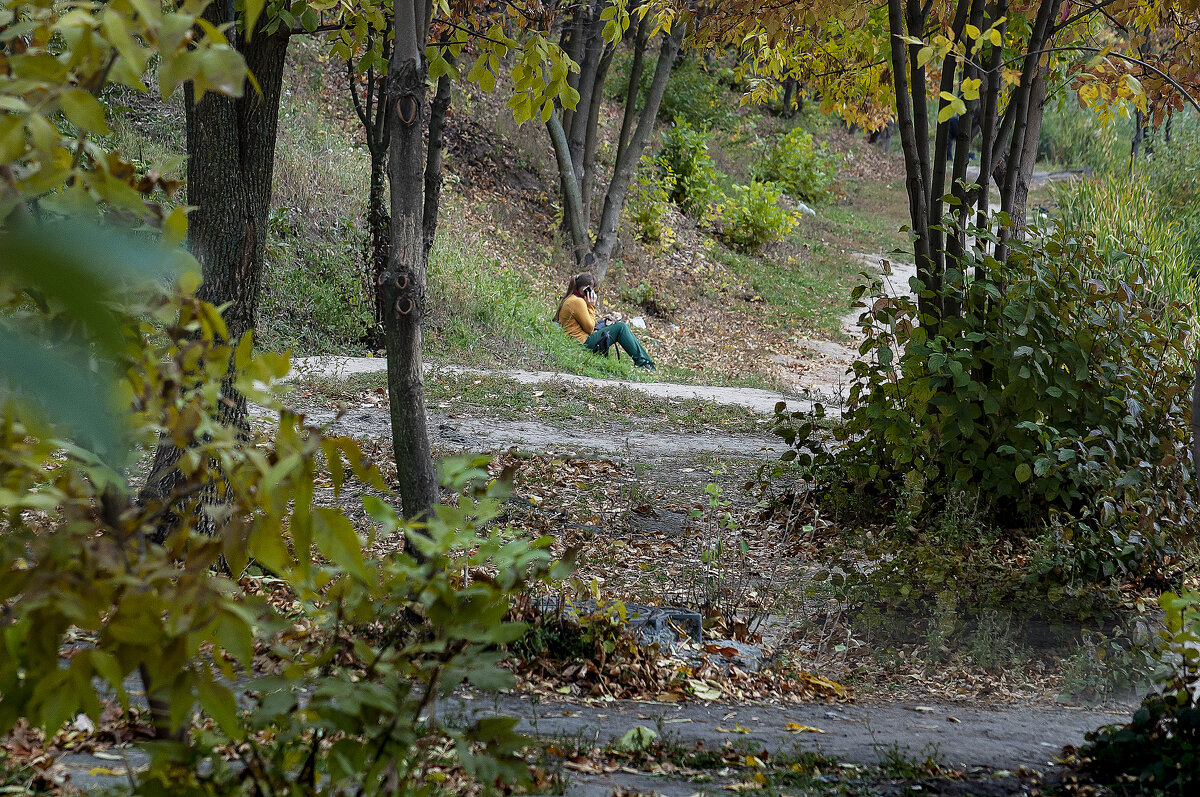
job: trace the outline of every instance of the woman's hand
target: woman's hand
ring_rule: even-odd
[[[598,297],[593,287],[589,287],[585,289],[584,296],[586,302],[590,307],[595,308],[598,300]]]

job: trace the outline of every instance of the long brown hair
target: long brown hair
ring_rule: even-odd
[[[582,272],[571,277],[567,284],[566,292],[552,317],[553,321],[558,322],[561,311],[566,300],[573,294],[580,293],[586,288],[593,288],[596,283],[594,275],[589,272]]]

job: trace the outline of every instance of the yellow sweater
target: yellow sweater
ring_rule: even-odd
[[[558,321],[566,333],[582,343],[586,342],[587,337],[594,331],[596,315],[594,308],[589,307],[585,300],[579,296],[571,295],[563,303],[558,316]]]

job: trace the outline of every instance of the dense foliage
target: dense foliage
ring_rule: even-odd
[[[708,150],[708,143],[704,134],[685,122],[675,124],[663,137],[663,147],[657,159],[661,176],[668,190],[671,201],[675,202],[683,212],[701,219],[707,219],[722,196],[717,180],[717,171]]]
[[[798,222],[798,213],[781,208],[782,192],[776,184],[753,181],[748,185],[736,185],[720,205],[720,237],[734,248],[746,252],[752,252],[769,242],[780,240],[793,230]]]
[[[838,158],[827,151],[824,145],[817,147],[814,143],[812,135],[799,128],[794,128],[786,134],[760,146],[761,155],[753,164],[751,174],[756,181],[776,183],[789,195],[798,199],[814,200],[824,197],[828,192],[837,172]]]
[[[521,777],[514,721],[497,717],[448,728],[421,719],[432,701],[466,680],[484,691],[512,684],[494,646],[516,639],[524,626],[502,623],[512,595],[551,572],[546,539],[530,544],[495,526],[505,494],[503,485],[488,485],[478,462],[449,466],[444,485],[460,497],[416,529],[377,496],[363,499],[373,528],[357,529],[344,511],[315,501],[318,473],[327,474],[337,496],[352,478],[387,495],[380,474],[350,439],[328,437],[279,405],[262,386],[287,373],[285,356],[252,354],[249,336],[233,348],[217,311],[186,293],[162,290],[163,268],[134,270],[122,263],[160,263],[165,253],[93,236],[89,252],[37,263],[37,291],[27,269],[5,268],[2,286],[8,318],[28,332],[55,330],[57,356],[92,358],[97,377],[89,392],[133,408],[104,418],[110,436],[40,400],[36,381],[3,397],[0,505],[6,521],[0,540],[0,647],[0,731],[23,718],[51,733],[80,712],[99,722],[102,694],[111,689],[128,708],[127,677],[139,677],[164,734],[185,730],[197,705],[213,722],[207,730],[155,747],[153,767],[138,780],[138,793],[271,793],[297,782],[360,786],[364,793],[394,793],[399,784],[422,782],[434,763],[489,781]],[[162,435],[184,450],[176,490],[162,502],[134,501],[137,448],[151,447]],[[223,381],[270,411],[249,429],[223,421]],[[72,633],[92,642],[61,669],[58,656]],[[23,255],[32,244],[10,232],[3,251]],[[237,749],[244,767],[230,769],[219,750]],[[152,542],[165,520],[172,520],[162,545]],[[238,586],[243,574],[269,575]],[[64,375],[59,388],[81,390]],[[467,577],[486,568],[491,578]],[[231,686],[247,696],[240,706]]]
[[[1091,774],[1104,783],[1147,794],[1181,794],[1200,783],[1200,593],[1186,591],[1180,594],[1166,593],[1159,600],[1164,613],[1165,624],[1158,654],[1161,669],[1156,673],[1159,686],[1142,704],[1127,724],[1109,726],[1089,735],[1089,743],[1081,752],[1084,766]]]
[[[950,493],[964,491],[992,508],[1000,525],[1031,526],[1052,523],[1076,555],[1071,567],[1084,579],[1158,575],[1176,544],[1196,530],[1190,471],[1190,363],[1183,337],[1189,320],[1180,305],[1162,303],[1140,283],[1095,278],[1098,255],[1088,240],[1062,229],[1014,243],[1008,262],[982,261],[987,274],[965,282],[960,270],[939,294],[941,302],[964,301],[962,318],[944,323],[933,337],[917,324],[911,303],[880,298],[863,316],[866,358],[855,363],[849,406],[835,433],[837,449],[811,456],[813,426],[783,424],[782,433],[798,450],[792,456],[817,465],[822,478],[905,507],[917,519],[930,516]]]

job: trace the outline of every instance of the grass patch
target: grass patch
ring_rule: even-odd
[[[565,428],[573,425],[602,426],[625,426],[649,429],[698,432],[716,430],[731,433],[762,432],[772,420],[742,407],[694,399],[670,399],[653,397],[629,387],[593,387],[567,383],[525,384],[504,376],[436,373],[427,375],[426,395],[429,408],[440,412],[471,413],[506,420],[536,420]],[[294,383],[290,399],[295,402],[300,394],[314,394],[319,400],[333,404],[386,399],[386,375],[382,373],[352,375],[337,379],[315,376],[306,377]]]

